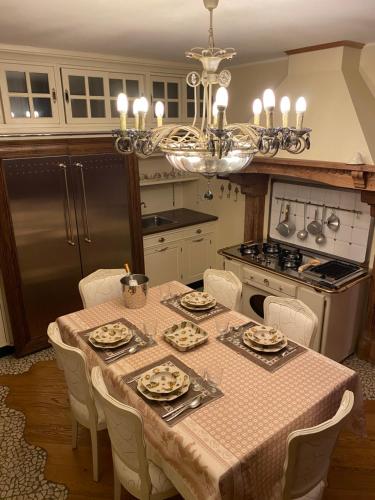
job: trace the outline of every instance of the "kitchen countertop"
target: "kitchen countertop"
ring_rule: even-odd
[[[184,208],[177,209],[148,214],[144,214],[143,217],[147,217],[156,215],[170,219],[173,221],[172,223],[155,226],[143,229],[143,236],[154,234],[188,226],[200,224],[217,220],[219,217]]]

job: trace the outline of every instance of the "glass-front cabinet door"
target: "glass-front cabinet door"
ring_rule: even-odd
[[[103,122],[107,121],[109,115],[108,96],[106,77],[105,73],[62,68],[62,77],[64,98],[66,113],[66,118],[68,123],[79,123],[91,121],[92,122]]]
[[[117,110],[117,98],[120,93],[125,93],[128,98],[128,117],[130,120],[129,126],[133,125],[132,119],[134,118],[133,109],[133,104],[135,99],[144,95],[145,90],[144,87],[144,78],[142,75],[128,74],[125,75],[113,73],[108,75],[108,76],[110,107],[110,117],[112,121],[116,123],[119,122],[119,114]]]
[[[180,122],[182,115],[181,104],[182,100],[181,95],[181,79],[177,78],[151,75],[151,88],[153,108],[156,101],[162,101],[165,109],[164,120],[167,123]]]
[[[57,99],[55,80],[54,68],[46,66],[36,66],[9,64],[0,64],[0,84],[3,96],[4,115],[5,123],[9,124],[28,123],[35,125],[49,123],[59,123]]]

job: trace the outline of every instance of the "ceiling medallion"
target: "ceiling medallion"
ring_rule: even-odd
[[[148,100],[144,97],[134,100],[133,113],[135,117],[135,128],[127,128],[128,99],[125,94],[119,94],[117,104],[120,115],[120,128],[114,131],[116,150],[122,154],[134,153],[142,159],[156,152],[163,152],[172,166],[179,170],[202,174],[207,177],[212,177],[218,174],[227,174],[239,171],[250,164],[255,154],[259,153],[272,158],[280,149],[293,154],[299,154],[310,147],[310,140],[309,136],[311,129],[302,127],[306,103],[302,96],[296,102],[296,127],[288,127],[288,116],[291,106],[289,98],[285,96],[281,99],[280,106],[282,114],[282,127],[274,126],[273,117],[275,106],[275,95],[270,88],[263,93],[263,102],[257,98],[253,104],[253,123],[226,123],[226,110],[228,103],[228,88],[232,76],[227,69],[217,72],[221,61],[233,58],[237,54],[233,48],[222,49],[214,46],[213,11],[217,6],[219,0],[204,0],[205,7],[209,10],[210,20],[208,48],[196,47],[185,53],[187,58],[199,60],[203,67],[202,74],[194,70],[188,74],[186,80],[187,84],[194,89],[195,115],[191,125],[172,124],[163,125],[164,105],[162,101],[156,102],[154,109],[158,127],[146,129],[145,120],[148,109]],[[198,118],[200,112],[199,89],[203,89],[203,103],[202,116]],[[260,117],[264,108],[266,116],[266,127],[260,126]],[[213,88],[218,86],[214,99]]]

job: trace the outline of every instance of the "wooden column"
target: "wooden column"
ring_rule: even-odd
[[[360,338],[357,351],[359,357],[375,364],[375,259],[372,268],[372,275],[370,283],[368,298],[367,318],[364,331]],[[371,216],[375,218],[375,192],[371,191],[361,191],[361,197],[362,201],[369,204],[371,209]]]
[[[268,175],[238,174],[234,174],[230,176],[230,180],[241,186],[241,193],[245,195],[245,213],[244,236],[244,241],[249,241],[253,240],[262,241],[263,239],[264,214],[265,210],[265,199],[268,189]]]

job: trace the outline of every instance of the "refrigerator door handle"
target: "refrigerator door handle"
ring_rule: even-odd
[[[87,202],[85,184],[83,168],[83,164],[78,162],[74,165],[80,169],[80,173],[82,190],[83,203],[84,213],[83,221],[85,234],[84,241],[89,244],[93,243],[92,242],[89,229],[88,217]]]
[[[64,177],[65,194],[66,198],[66,204],[64,204],[64,208],[65,214],[64,213],[65,224],[67,243],[72,246],[75,246],[75,242],[73,240],[73,234],[71,218],[71,210],[69,190],[68,184],[67,173],[67,167],[64,163],[60,163],[59,166],[62,170]]]

